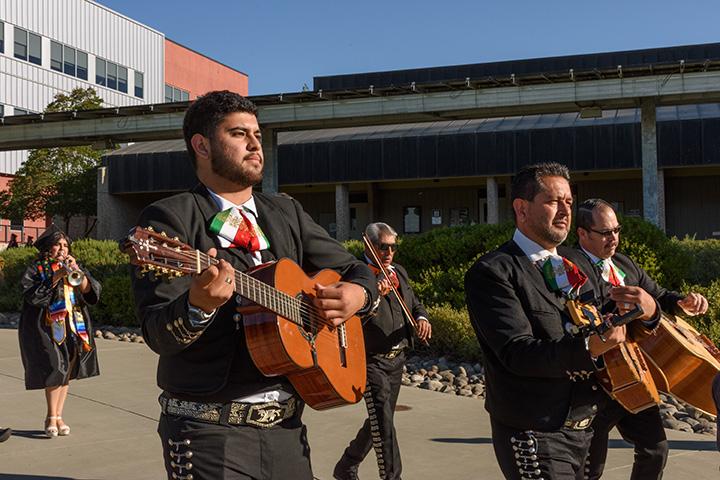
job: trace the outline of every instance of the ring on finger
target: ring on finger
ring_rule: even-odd
[[[224,283],[230,284],[228,285],[232,284],[232,280],[231,277],[226,277],[224,281],[226,282]]]

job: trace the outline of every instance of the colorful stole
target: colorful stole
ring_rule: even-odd
[[[604,281],[614,286],[625,286],[625,281],[626,273],[620,269],[617,265],[615,265],[611,258],[609,258],[598,261],[596,265],[601,269],[601,275]]]
[[[581,288],[586,282],[588,278],[576,265],[569,260],[559,255],[552,255],[545,260],[540,267],[546,282],[553,291],[560,292],[565,296],[569,298],[573,298],[577,296]]]
[[[245,249],[249,252],[269,249],[269,241],[257,223],[253,222],[242,210],[232,206],[231,208],[220,212],[213,217],[211,224],[209,228],[211,232],[219,236],[220,238],[230,242],[229,247],[240,247]]]
[[[71,331],[81,339],[83,352],[92,350],[89,336],[81,308],[76,307],[76,298],[74,288],[67,283],[67,277],[58,286],[58,298],[49,305],[46,314],[46,325],[50,328],[53,340],[60,346],[66,339],[66,318]],[[57,261],[47,260],[36,264],[40,281],[51,287],[54,273],[62,267]]]

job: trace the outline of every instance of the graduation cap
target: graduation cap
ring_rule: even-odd
[[[61,238],[65,238],[69,245],[71,242],[70,238],[59,228],[55,224],[51,224],[35,242],[35,247],[41,252],[49,251],[52,246],[58,242]]]

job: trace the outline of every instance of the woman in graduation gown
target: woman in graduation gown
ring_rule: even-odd
[[[79,266],[70,252],[70,238],[52,225],[35,243],[40,255],[26,270],[21,281],[23,293],[23,306],[19,327],[20,350],[25,371],[26,390],[45,389],[47,412],[44,427],[47,437],[63,436],[70,434],[70,428],[62,419],[63,406],[68,393],[69,380],[91,377],[99,374],[99,370],[93,330],[87,306],[98,303],[101,286],[85,269]]]

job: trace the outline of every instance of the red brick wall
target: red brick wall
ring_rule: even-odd
[[[189,92],[191,100],[211,90],[230,90],[245,96],[248,94],[248,76],[221,64],[172,41],[165,39],[165,83]]]

